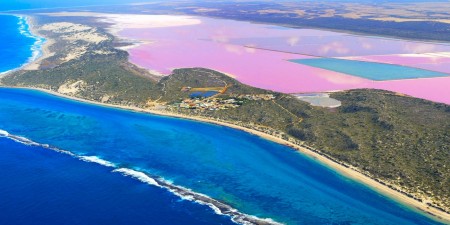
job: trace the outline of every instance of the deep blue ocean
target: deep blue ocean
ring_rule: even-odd
[[[39,55],[39,49],[44,40],[41,38],[35,37],[29,32],[25,17],[19,17],[7,15],[0,15],[0,22],[2,31],[0,33],[0,74],[5,72],[19,67],[26,63],[27,61],[36,59]]]
[[[197,199],[201,193],[227,204],[243,213],[290,224],[439,224],[430,219],[352,180],[342,176],[325,166],[289,148],[241,131],[225,127],[186,120],[143,114],[82,103],[49,95],[38,91],[0,88],[0,224],[9,224],[13,221],[22,221],[18,224],[34,224],[40,220],[44,224],[91,224],[138,224],[230,224],[230,217],[215,215],[211,208],[191,201]],[[211,201],[199,199],[205,204]]]
[[[111,173],[109,168],[94,164],[89,164],[66,155],[38,147],[27,146],[4,138],[0,138],[0,198],[0,224],[46,224],[150,224],[154,225],[179,224],[234,224],[226,217],[216,215],[209,207],[181,200],[176,196],[158,187],[147,185],[139,181],[125,177],[117,173]]]

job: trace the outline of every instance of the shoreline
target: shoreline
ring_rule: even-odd
[[[34,22],[35,18],[32,16],[28,15],[14,14],[16,16],[20,16],[25,17],[25,20],[28,26],[28,29],[31,34],[38,40],[42,40],[43,38],[43,41],[38,48],[39,53],[37,57],[33,60],[29,61],[20,67],[20,70],[38,70],[40,66],[40,63],[45,59],[54,55],[55,54],[50,51],[49,47],[55,43],[55,41],[54,40],[47,37],[44,37],[36,28],[36,23]]]
[[[35,70],[39,69],[40,63],[43,59],[48,58],[52,54],[49,50],[48,47],[54,43],[54,41],[43,37],[35,28],[35,23],[31,20],[33,20],[32,16],[20,14],[0,14],[4,15],[17,17],[19,21],[18,25],[19,25],[18,29],[20,34],[25,37],[34,39],[34,41],[30,48],[31,54],[24,63],[17,67],[9,70],[0,72],[0,76],[3,76],[19,70]]]
[[[132,111],[142,113],[188,120],[207,123],[237,129],[270,141],[287,146],[299,152],[309,158],[335,171],[343,176],[354,180],[366,186],[370,189],[376,192],[384,195],[414,211],[441,223],[450,223],[450,214],[446,213],[406,195],[362,173],[344,165],[325,156],[299,145],[272,135],[256,130],[230,123],[202,117],[184,115],[155,109],[146,109],[133,106],[115,105],[116,104],[103,103],[95,101],[62,94],[55,91],[42,88],[32,87],[23,87],[5,86],[0,83],[0,88],[5,88],[29,90],[33,90],[43,92],[58,97],[66,99],[105,107]]]
[[[54,55],[54,53],[50,51],[49,47],[55,43],[53,39],[46,37],[40,33],[36,27],[33,16],[22,14],[2,14],[5,15],[14,16],[18,18],[25,21],[26,30],[22,31],[21,27],[19,27],[19,32],[26,37],[33,38],[35,41],[30,49],[31,55],[27,60],[27,61],[22,64],[18,67],[7,71],[0,72],[0,76],[6,75],[16,71],[25,70],[39,70],[40,64],[43,60]],[[28,31],[28,35],[23,33]]]

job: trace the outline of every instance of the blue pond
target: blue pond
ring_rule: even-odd
[[[0,224],[9,224],[10,220],[22,217],[36,218],[42,211],[51,220],[49,215],[62,215],[66,224],[85,224],[80,215],[89,209],[94,209],[89,216],[94,222],[103,221],[105,215],[113,215],[117,220],[109,220],[110,224],[126,224],[123,219],[134,215],[132,211],[142,212],[148,210],[149,214],[129,219],[142,220],[160,213],[158,224],[177,224],[177,221],[166,219],[168,213],[188,224],[202,224],[202,220],[210,224],[228,224],[224,217],[211,215],[213,211],[186,201],[179,203],[179,199],[166,189],[151,186],[152,182],[140,183],[130,177],[123,177],[118,173],[109,173],[112,169],[123,168],[144,173],[150,177],[163,181],[170,185],[182,186],[224,202],[244,213],[289,224],[440,224],[419,213],[371,190],[367,187],[340,175],[327,167],[289,148],[234,129],[192,121],[151,115],[103,107],[60,98],[36,91],[0,88],[0,129],[12,135],[25,137],[35,142],[46,144],[72,152],[76,157],[52,151],[45,145],[25,147],[0,137],[1,162],[0,188],[8,200],[5,207],[4,197],[0,195],[0,220]],[[97,157],[108,162],[103,165],[114,164],[113,168],[77,160],[82,156]],[[17,216],[5,212],[5,208],[26,209]],[[41,202],[48,194],[50,203]],[[75,213],[60,212],[66,208]],[[150,206],[146,199],[154,203]]]
[[[343,73],[368,79],[377,81],[390,80],[407,79],[450,76],[449,74],[415,68],[397,65],[359,61],[330,58],[319,58],[315,59],[300,59],[288,60],[295,63],[296,63]]]
[[[199,91],[195,92],[192,92],[190,95],[191,98],[206,98],[214,96],[215,95],[219,93],[216,91],[215,91],[197,92]]]

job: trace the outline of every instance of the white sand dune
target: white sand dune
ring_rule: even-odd
[[[57,13],[44,13],[44,15],[51,16],[78,16],[95,17],[100,18],[101,21],[114,24],[110,30],[115,33],[123,28],[137,28],[157,28],[168,27],[185,26],[201,24],[202,23],[200,19],[191,16],[169,15],[150,15],[128,14],[109,14],[89,12],[59,12]]]

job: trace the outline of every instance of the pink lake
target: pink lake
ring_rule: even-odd
[[[293,29],[261,24],[237,21],[196,17],[191,17],[202,21],[197,24],[164,27],[144,28],[125,28],[118,34],[123,38],[147,42],[129,50],[130,56],[130,61],[139,66],[163,75],[170,74],[173,69],[188,67],[201,67],[213,69],[227,74],[246,84],[256,87],[287,93],[317,92],[363,88],[372,88],[383,89],[398,92],[420,98],[450,104],[450,77],[413,79],[409,80],[375,81],[327,70],[289,62],[288,59],[303,59],[321,57],[341,57],[358,60],[397,64],[449,73],[450,55],[443,54],[433,61],[428,56],[422,57],[406,57],[401,55],[410,54],[426,54],[436,52],[450,52],[450,45],[439,43],[425,43],[373,37],[367,37],[327,31],[308,29]]]

